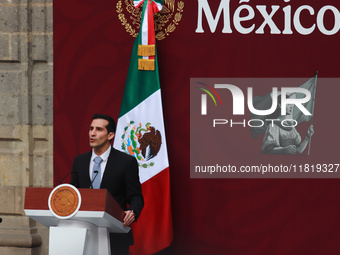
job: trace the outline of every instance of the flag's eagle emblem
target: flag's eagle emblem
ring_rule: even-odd
[[[130,123],[124,128],[124,132],[122,136],[122,143],[121,147],[123,151],[133,156],[138,160],[139,166],[144,168],[151,167],[155,164],[149,161],[153,158],[156,157],[159,152],[161,148],[162,142],[162,137],[160,131],[158,130],[148,122],[143,126],[140,122],[138,126],[134,125],[135,121],[130,121]]]

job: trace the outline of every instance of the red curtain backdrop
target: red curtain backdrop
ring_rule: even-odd
[[[340,180],[336,179],[190,179],[189,162],[190,143],[189,86],[191,77],[302,77],[311,78],[317,70],[320,78],[339,77],[340,33],[330,36],[323,35],[317,28],[311,35],[303,36],[294,30],[292,35],[272,35],[267,25],[264,34],[239,34],[232,25],[233,34],[222,34],[223,24],[221,17],[215,32],[211,33],[204,17],[203,22],[205,33],[196,33],[198,10],[198,1],[187,1],[184,6],[182,18],[173,32],[163,40],[157,42],[157,48],[170,167],[171,189],[174,231],[174,240],[171,246],[161,253],[168,254],[228,254],[232,255],[253,254],[338,254],[340,247],[339,217],[340,213]],[[116,8],[117,0],[59,0],[54,2],[54,179],[55,186],[71,169],[74,156],[90,150],[88,142],[88,129],[93,113],[100,112],[118,118],[134,38],[127,32],[120,22]],[[302,5],[311,5],[316,11],[326,5],[340,6],[336,0],[320,1],[293,1],[289,3],[268,1],[245,2],[256,10],[256,5],[266,5],[269,13],[271,5],[278,4],[281,8],[275,16],[277,27],[283,27],[283,8],[291,3],[293,11]],[[336,126],[321,124],[330,121],[325,114],[315,126],[315,140],[319,140],[323,152],[338,150],[339,142],[332,134],[336,135]],[[327,93],[318,87],[321,99],[317,103],[336,107],[338,91]],[[310,16],[303,12],[304,27],[311,27],[317,16]],[[208,0],[214,16],[221,1]],[[230,0],[231,13],[240,5],[239,1]],[[259,26],[264,20],[256,11],[255,23]],[[330,29],[334,18],[330,17],[326,25]]]

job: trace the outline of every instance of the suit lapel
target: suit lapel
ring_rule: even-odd
[[[89,171],[90,162],[92,154],[92,151],[88,152],[85,156],[86,158],[87,159],[83,161],[84,163],[84,164],[82,168],[84,172],[82,175],[83,176],[86,178],[86,182],[88,183],[88,188],[90,187],[91,183],[91,181]]]
[[[110,180],[110,176],[114,170],[114,156],[116,153],[115,149],[112,147],[111,146],[111,151],[109,155],[107,163],[105,169],[101,184],[101,188],[106,186],[105,185],[106,181]]]

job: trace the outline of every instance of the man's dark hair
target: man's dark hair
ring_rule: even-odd
[[[94,113],[92,120],[97,119],[104,119],[108,121],[109,122],[107,126],[106,124],[106,129],[107,129],[109,134],[111,132],[115,133],[116,129],[116,124],[113,118],[109,116],[104,114],[100,114],[96,113],[95,115]]]

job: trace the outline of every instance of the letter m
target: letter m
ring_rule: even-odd
[[[216,29],[218,22],[222,12],[223,10],[223,18],[224,26],[222,32],[223,33],[232,33],[232,31],[230,25],[230,0],[221,0],[217,13],[214,19],[210,7],[208,3],[208,0],[198,0],[198,16],[196,33],[204,33],[204,31],[202,25],[203,13],[204,11],[211,32],[214,33]]]

